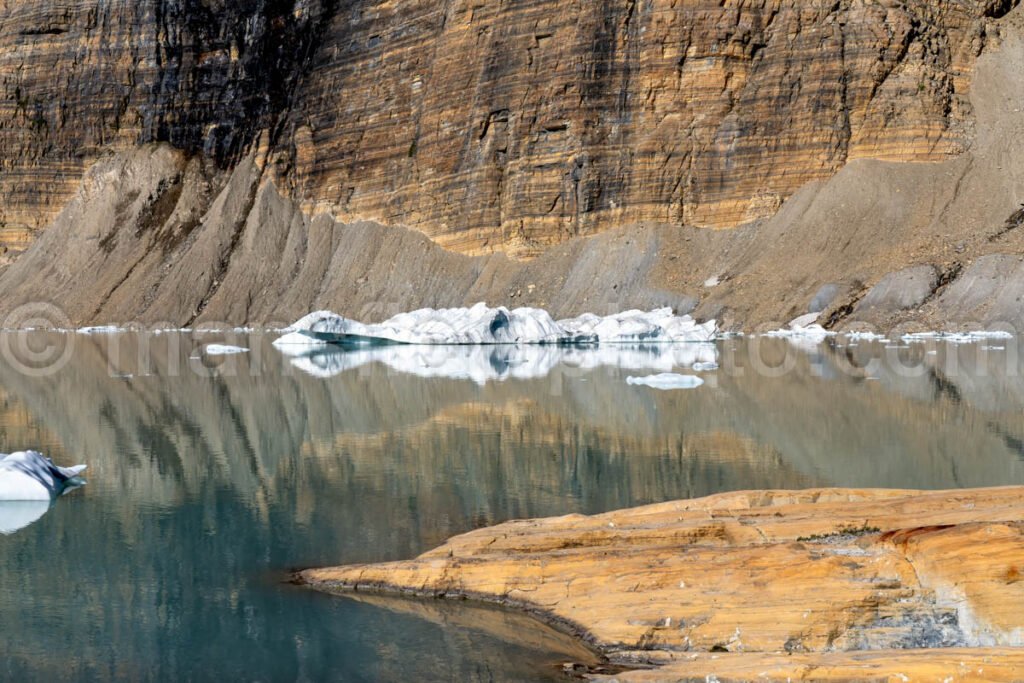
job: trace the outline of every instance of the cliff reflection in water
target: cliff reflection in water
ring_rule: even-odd
[[[446,677],[532,679],[554,672],[553,663],[580,655],[553,637],[508,645],[509,629],[480,629],[470,620],[421,619],[410,612],[336,600],[281,586],[275,582],[288,568],[409,558],[471,528],[512,518],[595,512],[728,490],[835,485],[936,488],[1024,483],[1024,391],[1019,377],[979,369],[976,346],[900,350],[902,365],[893,367],[882,344],[795,352],[784,341],[734,340],[684,352],[703,362],[717,358],[722,365],[698,391],[658,392],[625,384],[627,374],[670,369],[692,362],[657,350],[626,350],[605,360],[574,350],[505,351],[494,373],[419,373],[409,350],[374,349],[369,355],[330,355],[330,377],[312,376],[275,351],[264,334],[226,340],[252,349],[251,354],[205,359],[198,350],[214,337],[118,334],[75,337],[69,363],[51,375],[33,376],[0,361],[2,451],[39,447],[61,463],[86,462],[90,485],[60,501],[43,519],[0,542],[0,629],[19,634],[0,668],[0,679],[32,674],[75,679],[210,677],[258,673],[264,678]],[[71,659],[47,663],[48,652],[67,652],[73,642]],[[956,375],[943,374],[952,354],[960,364]]]

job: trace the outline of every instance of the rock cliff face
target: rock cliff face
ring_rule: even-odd
[[[291,317],[320,305],[367,318],[415,306],[475,303],[543,305],[564,314],[662,304],[748,326],[802,315],[821,285],[834,285],[826,319],[908,317],[977,322],[975,312],[932,288],[911,312],[857,309],[857,302],[887,273],[922,264],[936,269],[936,283],[949,284],[981,257],[1017,252],[1023,184],[1012,164],[1024,127],[1019,91],[1024,53],[1017,0],[954,2],[627,0],[564,3],[536,0],[497,4],[320,0],[162,0],[62,3],[51,0],[0,0],[0,241],[0,264],[29,251],[0,274],[1,314],[40,298],[62,307],[73,322],[224,320],[233,324]],[[981,322],[1008,317],[992,293]],[[1001,261],[1003,280],[1017,276]]]
[[[1011,2],[851,2],[663,0],[525,1],[512,3],[369,2],[334,17],[296,104],[297,181],[304,197],[325,202],[339,215],[415,227],[461,253],[500,250],[526,255],[571,236],[591,234],[611,226],[645,221],[728,228],[775,214],[783,200],[808,181],[830,177],[850,159],[940,160],[962,149],[971,113],[965,96],[972,64],[988,40],[989,20],[1009,9]]]
[[[240,150],[252,143],[257,131],[274,128],[308,62],[320,25],[320,3],[273,0],[142,0],[64,2],[49,0],[0,0],[0,193],[5,198],[0,211],[0,244],[20,249],[30,240],[31,233],[47,225],[73,194],[87,168],[106,152],[126,150],[148,142],[163,141],[189,153],[203,153],[223,165],[237,160]]]

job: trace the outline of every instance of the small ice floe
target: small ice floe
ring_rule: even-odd
[[[926,332],[906,334],[900,339],[907,343],[922,343],[930,341],[940,341],[955,344],[967,344],[990,340],[1005,340],[1013,338],[1013,334],[1008,332],[996,330],[988,331],[982,330],[967,332]]]
[[[827,339],[836,336],[835,332],[828,330],[816,323],[819,314],[809,314],[795,319],[785,328],[767,333],[763,336],[788,339],[796,345],[803,347],[815,347]]]
[[[426,309],[401,314],[378,324],[364,324],[327,311],[316,312],[302,318],[286,330],[286,334],[274,342],[275,346],[320,346],[331,344],[353,347],[394,344],[407,345],[508,345],[512,344],[569,345],[606,343],[669,342],[709,342],[717,336],[716,322],[699,323],[689,316],[675,316],[670,308],[647,312],[631,311],[603,317],[590,314],[557,322],[544,310],[532,308],[506,309],[478,304],[470,308]]]
[[[250,349],[238,346],[215,344],[209,344],[203,348],[203,352],[207,355],[211,356],[228,355],[232,355],[248,353]]]
[[[692,369],[697,372],[709,372],[714,371],[719,369],[719,366],[717,362],[697,362],[692,365]]]
[[[35,451],[26,451],[0,456],[0,535],[10,535],[28,526],[42,517],[50,509],[56,499],[65,493],[86,483],[79,476],[87,467],[83,465],[69,468],[57,467],[50,459]]]
[[[157,335],[163,334],[180,333],[188,333],[192,332],[192,329],[187,327],[158,327],[150,330],[149,331]]]
[[[83,327],[76,330],[77,333],[86,335],[105,334],[115,334],[124,331],[123,329],[115,325],[106,325],[104,326],[95,326]]]
[[[843,334],[849,341],[862,341],[873,342],[888,343],[891,341],[883,335],[867,331],[855,331],[851,332],[844,332]]]
[[[324,339],[313,335],[317,334],[305,332],[287,332],[273,342],[274,345],[289,355],[293,354],[304,353],[296,349],[306,348],[311,350],[326,347],[329,343]]]
[[[704,385],[704,380],[699,377],[667,373],[657,375],[641,377],[635,377],[631,376],[627,378],[627,384],[637,386],[645,386],[656,389],[663,390],[671,390],[694,389]]]

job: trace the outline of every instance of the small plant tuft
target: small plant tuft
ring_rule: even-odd
[[[858,537],[882,532],[880,528],[873,526],[864,525],[860,527],[847,526],[841,527],[836,531],[824,534],[815,534],[810,536],[800,537],[796,540],[799,542],[820,542],[845,537]]]

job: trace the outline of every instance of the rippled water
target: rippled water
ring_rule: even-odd
[[[737,489],[824,486],[946,488],[1024,483],[1024,391],[1014,343],[959,345],[826,344],[801,350],[783,340],[725,340],[716,345],[599,349],[382,349],[286,357],[270,347],[271,335],[8,335],[0,336],[0,452],[38,447],[63,465],[88,463],[88,485],[65,496],[36,521],[0,541],[0,680],[535,680],[559,678],[561,663],[590,657],[574,641],[507,612],[430,602],[356,601],[313,593],[284,582],[292,568],[408,558],[433,547],[454,534],[512,518],[594,512]],[[707,382],[700,389],[665,392],[627,384],[626,378],[715,361],[722,369],[699,373]],[[239,356],[203,356],[204,343],[235,343],[253,350]],[[0,504],[0,518],[15,514]]]

